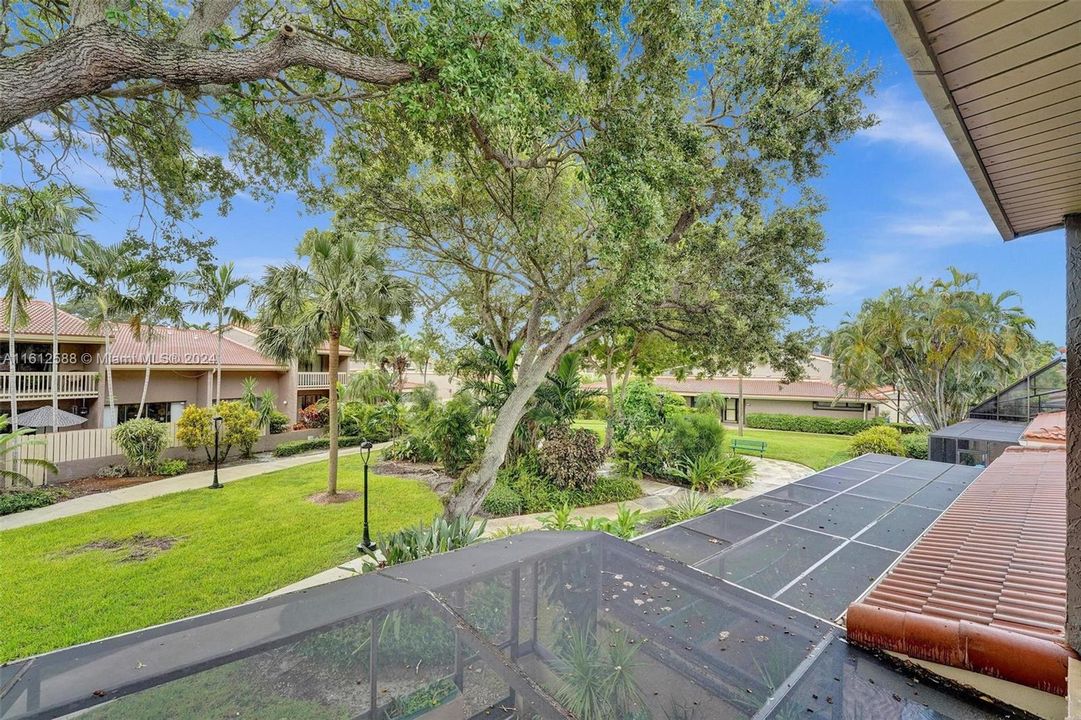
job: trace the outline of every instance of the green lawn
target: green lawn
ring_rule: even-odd
[[[845,460],[838,455],[847,450],[851,438],[847,436],[754,429],[744,429],[744,438],[762,440],[768,444],[764,457],[795,462],[820,470]],[[575,425],[593,430],[603,437],[606,425],[604,420],[576,420]],[[726,426],[727,436],[726,442],[737,436],[734,428]]]
[[[317,506],[306,498],[325,488],[326,462],[322,461],[230,483],[218,491],[201,490],[185,492],[0,533],[0,606],[3,618],[0,646],[1,662],[233,605],[259,596],[355,557],[361,530],[361,501]],[[370,497],[372,532],[376,535],[434,517],[442,508],[437,496],[419,481],[373,476]],[[131,560],[132,546],[108,549],[103,541],[124,541],[138,535],[176,540],[168,550],[151,549],[146,559]],[[362,461],[358,454],[341,458],[339,481],[341,490],[360,490]]]

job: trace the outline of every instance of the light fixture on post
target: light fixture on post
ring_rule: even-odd
[[[220,415],[216,415],[213,419],[214,433],[214,462],[213,481],[209,488],[212,489],[220,489],[223,487],[219,481],[218,473],[219,463],[220,430],[222,425],[223,419]]]
[[[363,530],[362,541],[357,547],[358,552],[365,553],[363,552],[371,551],[374,547],[370,537],[369,522],[369,504],[368,500],[369,496],[368,490],[369,484],[369,462],[373,446],[372,442],[366,440],[361,443],[360,447],[364,454],[363,489]]]

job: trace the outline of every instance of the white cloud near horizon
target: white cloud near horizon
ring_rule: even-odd
[[[908,97],[899,86],[890,86],[880,89],[876,95],[867,102],[868,108],[878,119],[878,124],[857,133],[857,137],[872,143],[892,143],[908,149],[915,149],[943,159],[955,159],[954,151],[930,109],[922,97]]]

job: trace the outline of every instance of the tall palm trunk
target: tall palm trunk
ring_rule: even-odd
[[[146,354],[147,354],[144,371],[144,381],[136,418],[142,417],[147,395],[150,378],[152,351],[152,337],[148,335],[146,346]]]
[[[13,434],[18,428],[16,420],[17,410],[16,388],[15,335],[15,328],[17,316],[17,306],[12,298],[9,302],[8,358],[9,376],[9,384],[8,388],[10,404],[10,429]],[[12,463],[12,469],[18,469],[18,447],[16,443]],[[0,489],[5,488],[7,484],[6,477],[0,475]]]
[[[222,359],[223,335],[222,316],[220,310],[217,317],[217,339],[216,362],[216,381],[215,404],[221,404]]]
[[[46,278],[50,294],[50,299],[52,311],[52,332],[51,393],[52,418],[55,424],[49,429],[55,433],[57,429],[55,425],[58,415],[58,391],[59,369],[58,334],[58,312],[56,294],[50,264],[50,254],[45,252],[44,257]]]
[[[116,417],[115,397],[113,391],[112,363],[110,337],[111,331],[111,326],[107,318],[103,324],[105,340],[104,346],[105,356],[106,396],[106,402],[112,414],[115,423]]]
[[[744,429],[744,415],[745,405],[743,391],[743,378],[742,371],[738,377],[738,389],[737,412],[737,424],[738,436],[742,437]]]
[[[330,334],[329,349],[329,380],[328,401],[329,423],[329,455],[328,484],[327,495],[335,495],[337,491],[338,453],[338,434],[339,430],[338,415],[338,390],[336,380],[339,360],[338,356],[340,340],[340,329],[333,329]]]

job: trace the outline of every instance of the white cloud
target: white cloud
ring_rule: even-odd
[[[872,127],[859,132],[857,136],[871,143],[892,143],[940,157],[951,159],[955,157],[952,147],[927,104],[922,97],[908,97],[897,85],[880,89],[875,97],[869,100],[868,108],[880,121]]]
[[[910,255],[894,251],[874,252],[860,256],[850,255],[819,264],[815,267],[815,275],[830,284],[827,295],[831,302],[836,303],[840,300],[871,296],[883,289],[901,284],[918,275]]]
[[[997,242],[999,238],[994,224],[982,206],[972,209],[942,206],[937,207],[919,208],[919,212],[909,212],[903,215],[885,219],[884,230],[886,234],[919,246],[934,247],[972,243]]]

